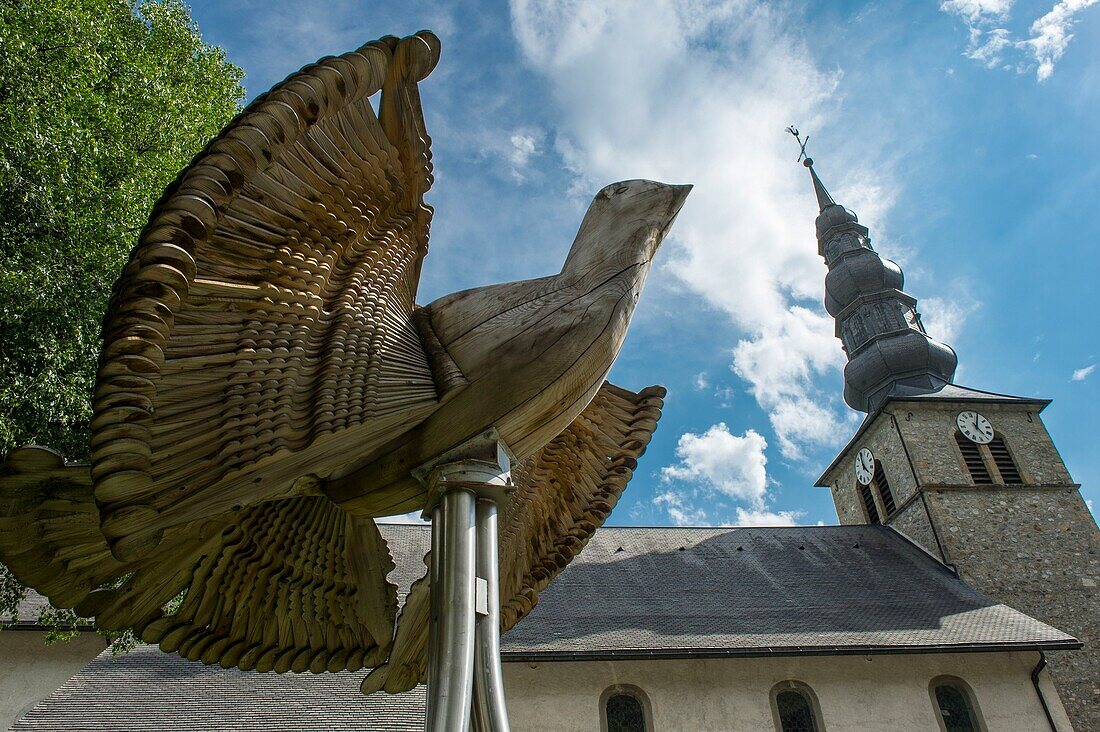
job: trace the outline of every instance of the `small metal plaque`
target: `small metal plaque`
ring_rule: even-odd
[[[488,616],[488,589],[487,580],[477,576],[475,584],[475,611],[477,615]]]

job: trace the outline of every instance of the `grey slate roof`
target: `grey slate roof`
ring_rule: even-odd
[[[688,656],[901,652],[1078,647],[1074,638],[977,593],[913,543],[881,525],[783,528],[601,528],[574,562],[540,596],[540,604],[502,640],[505,660],[601,657]],[[114,658],[106,651],[14,725],[15,732],[65,729],[73,732],[211,730],[269,731],[286,730],[421,730],[424,699],[422,688],[397,696],[379,694],[363,697],[357,689],[365,672],[314,675],[260,674],[203,666],[146,646]],[[400,567],[417,567],[429,543],[428,527],[388,524],[382,528]],[[391,577],[405,593],[417,570]]]
[[[284,732],[334,732],[376,730],[391,732],[422,732],[425,696],[423,686],[397,696],[380,693],[363,696],[358,687],[366,672],[330,674],[264,674],[222,669],[188,661],[175,654],[169,655],[152,646],[143,646],[114,658],[107,650],[14,724],[12,731],[121,732]]]
[[[755,655],[781,653],[874,652],[1076,647],[1074,638],[976,592],[923,550],[893,530],[879,525],[775,528],[605,528],[599,530],[577,560],[543,592],[533,613],[502,639],[505,657],[618,657],[700,655]]]

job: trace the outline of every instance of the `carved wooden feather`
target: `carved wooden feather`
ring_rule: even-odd
[[[637,394],[605,382],[589,405],[562,433],[511,472],[516,488],[500,526],[500,585],[501,631],[507,631],[531,611],[540,593],[584,546],[609,515],[629,481],[660,417],[665,389],[652,386]],[[424,682],[427,655],[430,582],[426,574],[411,587],[398,619],[395,641],[388,662],[372,671],[361,685],[364,694],[380,690],[398,694]]]
[[[420,421],[439,401],[429,363],[411,318],[431,213],[422,198],[432,183],[429,140],[424,128],[416,84],[434,68],[440,47],[431,33],[399,40],[388,38],[303,69],[251,104],[179,177],[155,208],[110,301],[96,395],[91,455],[96,498],[103,512],[102,528],[118,558],[134,558],[156,546],[165,528],[295,493],[293,482],[304,474],[326,475],[353,451],[363,451]],[[381,88],[381,122],[367,98]]]

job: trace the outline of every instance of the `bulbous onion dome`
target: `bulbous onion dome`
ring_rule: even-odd
[[[929,337],[925,331],[914,298],[903,291],[904,279],[901,267],[872,250],[868,228],[859,224],[856,214],[835,202],[814,170],[812,158],[803,162],[810,172],[820,210],[816,223],[819,251],[829,269],[825,284],[825,308],[836,320],[836,333],[849,360],[845,370],[844,399],[852,408],[871,413],[880,408],[896,384],[920,390],[934,391],[951,382],[957,365],[957,356],[950,347]]]

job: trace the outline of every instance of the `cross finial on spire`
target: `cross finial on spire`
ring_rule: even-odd
[[[800,154],[796,162],[801,162],[805,159],[804,165],[807,167],[811,167],[813,162],[806,152],[806,147],[809,140],[809,135],[803,140],[798,129],[792,125],[786,127],[786,131],[794,136],[796,140],[800,145]]]
[[[800,152],[797,162],[801,162],[810,172],[819,205],[819,210],[823,211],[830,206],[837,205],[817,175],[813,166],[815,161],[807,154],[806,149],[809,139],[809,134],[803,139],[799,130],[795,126],[791,125],[785,129],[789,133],[793,135],[800,146]]]

